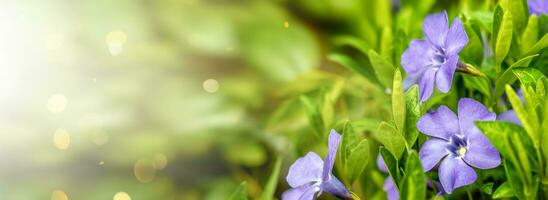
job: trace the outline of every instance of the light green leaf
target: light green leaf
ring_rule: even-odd
[[[526,67],[530,65],[531,60],[537,56],[539,55],[537,54],[529,56],[528,56],[518,61],[513,64],[498,78],[496,82],[495,95],[495,99],[501,98],[499,97],[502,96],[504,92],[504,88],[506,84],[512,84],[516,79],[517,78],[512,71],[514,69],[520,67]]]
[[[394,79],[392,93],[392,109],[393,117],[396,127],[397,130],[402,134],[404,133],[405,129],[404,130],[405,124],[406,111],[405,106],[405,100],[403,92],[402,78],[401,74],[399,70],[396,70],[394,74]]]
[[[396,158],[400,158],[405,148],[405,140],[403,136],[392,126],[389,124],[385,122],[381,122],[378,129],[374,135],[376,139],[388,149]]]
[[[356,146],[358,143],[358,139],[352,124],[348,121],[347,120],[344,124],[343,128],[341,134],[342,132],[341,146],[339,151],[340,153],[341,163],[346,163],[352,151]]]
[[[535,15],[531,15],[529,18],[526,28],[521,37],[521,48],[522,52],[528,52],[530,48],[534,46],[538,39],[538,17]]]
[[[274,165],[274,167],[270,176],[264,188],[263,194],[262,196],[263,200],[272,200],[274,196],[279,177],[280,170],[282,162],[282,157],[280,156],[278,156]]]
[[[244,182],[242,182],[232,194],[229,199],[230,200],[247,200],[247,188],[245,180]]]
[[[507,180],[506,182],[502,183],[495,191],[492,196],[493,199],[510,198],[515,196],[514,192],[513,192],[510,184]]]
[[[321,117],[319,109],[317,105],[313,103],[311,99],[305,96],[300,96],[300,100],[304,108],[310,123],[313,128],[316,132],[317,137],[319,138],[323,138],[321,137],[324,133],[324,123],[322,117]]]
[[[524,30],[526,23],[528,14],[526,10],[528,10],[527,9],[523,3],[522,0],[503,0],[502,2],[501,0],[502,9],[507,10],[511,13],[514,26],[515,30],[519,33],[520,33]]]
[[[525,86],[526,87],[534,87],[534,86],[538,80],[543,80],[543,81],[547,79],[542,73],[536,69],[532,68],[516,68],[518,69],[513,69],[512,71],[516,77],[520,80],[521,84]]]
[[[333,53],[328,55],[328,59],[334,62],[339,64],[353,72],[358,74],[376,84],[381,85],[381,84],[377,78],[374,74],[375,73],[370,64],[363,57],[363,62],[360,62],[360,58],[352,58],[346,55],[338,53]]]
[[[511,45],[513,32],[512,14],[508,11],[505,11],[503,15],[501,23],[497,33],[496,42],[494,50],[495,57],[496,71],[498,75],[501,71],[501,65],[509,50]]]
[[[547,47],[548,47],[548,34],[545,34],[537,43],[526,52],[524,56],[535,54],[542,50],[543,49]]]
[[[407,144],[407,146],[411,148],[414,144],[419,134],[418,130],[416,128],[416,124],[420,116],[420,106],[418,92],[418,85],[414,85],[410,88],[409,88],[405,94],[406,113],[405,132],[405,137]]]
[[[378,126],[381,122],[381,120],[373,118],[365,118],[361,119],[352,121],[352,126],[358,130],[364,130],[368,131],[373,132],[377,130]]]
[[[426,199],[426,178],[424,174],[422,165],[418,155],[416,151],[411,151],[408,155],[405,162],[405,174],[402,180],[400,195],[403,200],[407,200]]]
[[[385,88],[391,88],[392,86],[392,82],[394,74],[394,67],[388,61],[373,50],[369,50],[368,55],[372,66],[377,78]]]
[[[491,142],[500,153],[504,157],[511,157],[510,153],[517,153],[512,151],[511,146],[506,146],[505,142],[506,138],[508,138],[512,135],[517,135],[517,137],[521,138],[519,142],[522,143],[526,150],[524,153],[531,155],[534,159],[535,152],[531,141],[529,137],[522,127],[518,125],[509,122],[501,121],[486,121],[480,122],[480,121],[475,123],[482,132]]]
[[[367,139],[363,139],[351,152],[345,164],[345,171],[348,179],[350,183],[351,184],[358,178],[363,171],[367,165],[369,158],[369,144]]]
[[[514,109],[518,117],[522,123],[527,133],[532,140],[534,145],[536,143],[538,144],[539,140],[538,135],[537,135],[535,126],[531,121],[530,117],[525,107],[522,103],[521,100],[512,88],[508,85],[506,87],[506,93],[510,102],[511,102],[512,106]]]

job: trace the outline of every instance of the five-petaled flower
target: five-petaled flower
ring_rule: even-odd
[[[426,40],[413,40],[402,55],[401,64],[408,75],[404,81],[404,87],[408,88],[413,84],[418,83],[420,99],[421,103],[425,101],[432,95],[435,84],[440,92],[446,93],[450,90],[454,73],[456,70],[458,62],[458,53],[465,47],[468,42],[468,37],[459,18],[454,19],[450,28],[449,25],[447,14],[444,10],[443,12],[427,16],[423,25],[423,31],[426,37]]]
[[[529,0],[528,3],[529,12],[532,14],[536,14],[536,15],[540,16],[543,14],[548,14],[548,1],[544,0]]]
[[[324,191],[338,197],[346,198],[350,198],[350,193],[346,188],[332,173],[333,168],[337,151],[340,141],[340,135],[335,130],[331,130],[328,143],[328,153],[323,161],[315,152],[310,152],[306,155],[296,160],[290,167],[287,177],[287,182],[293,188],[283,193],[282,198],[284,200],[311,200],[320,195]]]
[[[417,129],[423,133],[432,137],[423,144],[419,153],[423,167],[425,171],[430,171],[441,161],[438,170],[438,175],[441,183],[445,191],[450,194],[457,188],[463,186],[471,184],[476,180],[477,176],[474,170],[471,166],[481,169],[489,169],[499,166],[501,162],[500,154],[491,143],[475,125],[474,122],[479,121],[493,121],[496,117],[495,113],[491,112],[480,103],[472,99],[466,98],[461,98],[458,103],[458,117],[447,107],[442,105],[436,111],[423,115],[417,123]]]

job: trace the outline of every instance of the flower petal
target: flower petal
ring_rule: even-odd
[[[522,124],[515,111],[513,110],[509,110],[507,111],[502,113],[497,116],[496,120],[499,121],[504,121],[514,123],[518,125],[522,126]]]
[[[440,48],[445,46],[445,43],[448,30],[448,19],[446,11],[436,14],[434,14],[427,16],[423,24],[423,31],[426,36],[430,42]]]
[[[436,74],[436,80],[435,82],[438,89],[440,91],[444,93],[447,93],[451,88],[453,77],[454,74],[456,69],[458,60],[458,56],[452,56],[447,59],[445,63],[441,65],[441,66]]]
[[[444,140],[435,138],[430,138],[432,139],[427,140],[422,146],[419,152],[420,160],[425,172],[429,171],[436,166],[439,161],[449,153],[446,150],[446,146],[448,142]]]
[[[467,133],[475,127],[474,121],[494,121],[496,118],[496,114],[488,110],[484,105],[480,103],[475,100],[468,98],[461,98],[458,103],[458,116],[460,129],[462,134],[467,135]]]
[[[346,186],[335,177],[333,176],[328,180],[321,183],[320,187],[320,191],[322,192],[324,191],[334,196],[340,197],[344,199],[348,199],[346,198],[350,197],[350,193],[347,189]]]
[[[398,190],[391,177],[387,177],[384,183],[383,188],[386,191],[388,200],[397,200],[399,199],[399,195]]]
[[[332,171],[337,152],[338,147],[340,142],[340,134],[338,133],[333,129],[332,129],[329,135],[328,144],[328,153],[325,158],[324,161],[323,166],[323,170],[322,181],[326,181],[329,180],[331,175],[332,175]]]
[[[421,74],[428,68],[425,67],[431,65],[431,58],[433,57],[434,49],[428,41],[424,40],[412,40],[409,46],[403,53],[401,59],[401,64],[408,76],[417,76]]]
[[[453,190],[459,187],[471,184],[478,178],[474,170],[464,162],[461,158],[453,156],[447,156],[442,162],[439,168],[439,172],[438,173],[440,181],[445,191],[449,194],[453,193]]]
[[[459,18],[455,18],[447,34],[447,37],[445,43],[445,54],[449,56],[456,56],[467,44],[469,40],[462,23]]]
[[[501,164],[501,158],[499,153],[497,150],[489,140],[478,128],[474,128],[468,134],[468,148],[463,158],[465,162],[474,167],[482,169],[489,169],[497,167]]]
[[[435,75],[437,70],[433,68],[429,68],[431,69],[427,69],[419,79],[418,84],[419,90],[420,102],[424,102],[425,101],[432,95],[434,87],[435,81]]]
[[[427,113],[422,116],[417,123],[416,126],[418,130],[427,135],[447,140],[448,141],[451,135],[458,133],[459,129],[457,116],[446,106],[442,105],[436,111]]]
[[[388,170],[386,165],[380,153],[379,153],[377,157],[376,162],[378,169],[382,171],[383,172],[388,173]]]
[[[303,186],[287,190],[282,195],[282,200],[301,200],[299,199],[306,200],[310,200],[314,199],[314,195],[319,189],[318,185],[305,185]]]
[[[320,181],[322,174],[322,169],[324,162],[317,154],[313,152],[309,152],[308,154],[298,159],[290,166],[288,174],[286,178],[287,182],[291,187],[296,188],[303,185],[308,184],[314,181]]]

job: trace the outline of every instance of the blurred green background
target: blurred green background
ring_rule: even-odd
[[[327,94],[335,99],[334,106],[337,112],[333,119],[373,117],[380,120],[389,118],[389,92],[327,59],[327,55],[335,48],[340,35],[351,35],[362,39],[373,48],[387,51],[379,41],[386,29],[381,27],[397,20],[409,37],[421,37],[420,22],[435,3],[448,7],[457,1],[421,1],[420,7],[404,8],[393,20],[392,11],[400,9],[399,1],[385,3],[369,0],[202,0],[42,0],[3,1],[0,10],[0,174],[0,199],[20,200],[43,199],[113,199],[117,200],[166,199],[226,199],[241,181],[247,181],[249,196],[259,198],[278,154],[283,160],[276,197],[288,187],[284,179],[288,167],[297,157],[310,150],[325,152],[325,144],[312,133],[319,127],[312,128],[299,98],[302,93],[315,99]],[[372,176],[376,182],[367,189],[381,191],[383,175],[376,171]],[[366,8],[378,10],[378,14],[366,12]],[[393,56],[395,64],[400,56]]]

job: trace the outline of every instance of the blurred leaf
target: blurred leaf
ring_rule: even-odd
[[[405,147],[405,140],[403,136],[392,126],[389,124],[385,122],[381,122],[376,133],[374,135],[377,140],[382,144],[397,158],[401,156],[404,151]]]
[[[323,138],[321,137],[324,133],[324,125],[323,118],[321,117],[319,109],[317,105],[311,101],[311,99],[305,96],[301,96],[300,99],[301,102],[304,107],[306,113],[308,117],[310,123],[312,127],[316,132],[316,134],[319,138]]]
[[[392,63],[392,51],[394,50],[393,41],[393,36],[392,29],[389,27],[391,26],[384,26],[384,28],[382,30],[381,40],[380,47],[380,55],[386,58]]]
[[[354,129],[353,128],[352,124],[348,121],[347,120],[344,124],[342,132],[341,150],[339,151],[341,156],[340,157],[342,160],[342,164],[347,163],[348,158],[349,158],[352,151],[356,146],[358,143],[358,139]]]
[[[374,83],[378,83],[379,82],[377,78],[374,74],[373,70],[370,66],[363,63],[361,63],[350,57],[346,55],[337,53],[333,53],[328,55],[328,59],[339,64],[356,73],[360,75]]]
[[[496,69],[497,73],[501,72],[501,65],[509,50],[510,50],[510,46],[512,41],[513,28],[512,19],[512,14],[508,11],[504,11],[504,12],[500,26],[497,33],[496,42],[494,50],[495,58]]]
[[[232,200],[247,200],[247,189],[246,182],[242,182],[232,194],[229,199]]]
[[[396,185],[399,185],[399,178],[400,178],[398,162],[394,156],[393,155],[393,154],[384,147],[380,146],[379,151],[386,166],[388,170],[390,176],[393,180]]]
[[[235,164],[239,164],[251,167],[256,167],[261,165],[267,160],[266,151],[263,146],[259,144],[252,141],[238,141],[237,144],[233,142],[229,145],[224,147],[224,152],[227,159]],[[241,152],[247,152],[244,154]]]
[[[394,67],[388,61],[373,50],[369,50],[368,55],[369,58],[376,75],[376,76],[386,89],[392,87],[392,82],[394,75]]]
[[[405,94],[406,111],[405,134],[405,138],[410,149],[414,144],[419,134],[418,130],[416,128],[416,124],[420,116],[420,106],[418,92],[418,87],[419,86],[415,85],[409,88]]]
[[[526,67],[530,65],[531,60],[537,56],[539,55],[537,54],[525,57],[511,65],[497,80],[496,82],[495,95],[495,99],[498,99],[504,92],[504,88],[506,84],[511,84],[517,79],[512,71],[512,70],[519,67]]]
[[[394,74],[394,79],[392,93],[392,109],[393,117],[396,127],[396,128],[402,135],[405,131],[405,119],[406,115],[405,100],[403,92],[402,78],[401,74],[399,70],[395,70],[397,71]]]
[[[352,121],[353,127],[355,127],[357,129],[363,129],[368,131],[373,132],[377,130],[378,126],[381,122],[382,121],[377,119],[371,118],[365,118],[361,119]]]
[[[350,183],[351,184],[358,178],[367,165],[369,158],[369,144],[367,139],[363,139],[351,152],[345,164],[345,171],[347,176]]]
[[[492,196],[493,199],[510,198],[515,196],[514,192],[513,192],[510,184],[507,180],[506,182],[502,183],[495,191]]]
[[[275,163],[269,179],[265,186],[262,196],[262,199],[265,200],[272,200],[274,196],[279,177],[280,170],[282,162],[282,157],[280,156],[278,156]]]
[[[401,199],[405,200],[426,199],[426,179],[421,162],[418,155],[416,151],[411,151],[406,158],[405,165],[405,174],[402,180],[400,192]]]
[[[478,91],[490,99],[491,99],[491,89],[490,85],[485,78],[476,76],[462,76],[464,80],[466,87],[471,88]]]

